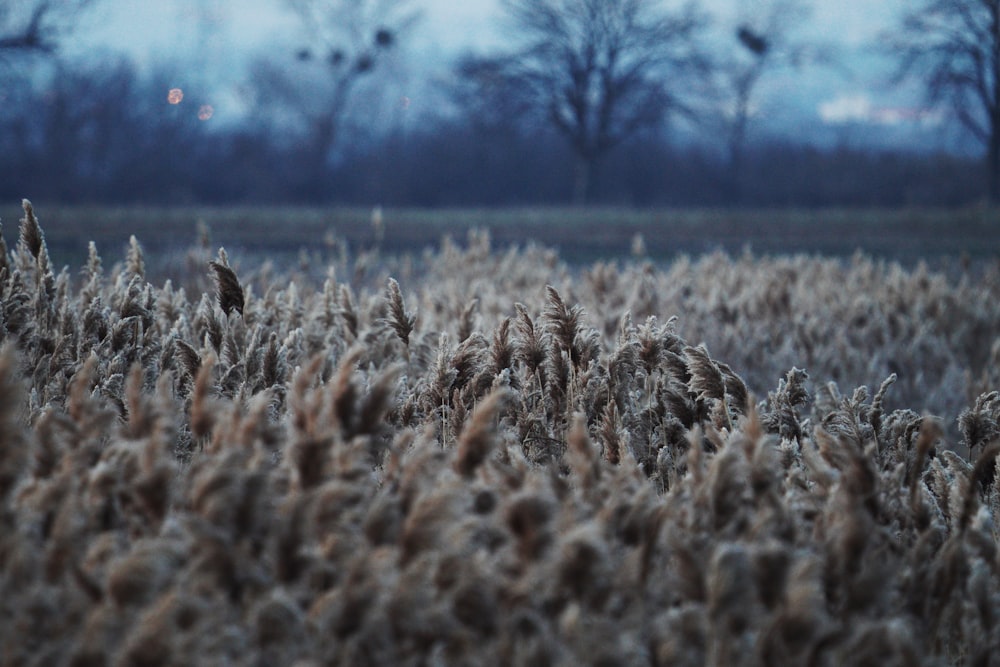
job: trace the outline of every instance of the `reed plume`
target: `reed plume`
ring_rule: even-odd
[[[220,248],[219,253],[219,260],[210,260],[209,265],[213,272],[213,277],[216,287],[216,294],[219,307],[227,316],[233,309],[242,316],[245,304],[245,293],[235,273],[229,265],[224,249]]]

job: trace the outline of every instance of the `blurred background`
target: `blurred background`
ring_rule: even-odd
[[[996,202],[1000,158],[999,62],[989,56],[998,46],[998,3],[979,0],[845,0],[832,4],[799,0],[701,0],[689,3],[644,0],[244,0],[4,0],[0,5],[0,199],[15,204],[22,197],[59,204],[222,205],[280,204],[418,207],[472,207],[588,205],[639,207],[955,207]]]

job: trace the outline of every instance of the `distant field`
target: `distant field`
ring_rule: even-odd
[[[848,255],[860,249],[874,256],[904,261],[968,255],[972,259],[988,259],[1000,254],[1000,211],[980,208],[957,210],[665,210],[528,208],[520,209],[384,209],[381,249],[388,252],[415,251],[438,244],[447,234],[461,242],[470,228],[488,229],[497,247],[533,241],[557,248],[565,261],[586,263],[630,254],[634,237],[641,234],[649,257],[664,260],[679,253],[698,254],[720,249],[736,253],[749,246],[756,254],[802,252],[829,255]],[[344,241],[352,252],[376,246],[376,230],[371,209],[353,208],[254,207],[188,207],[166,208],[57,207],[35,201],[54,261],[75,266],[85,259],[87,243],[93,239],[102,255],[117,258],[132,234],[153,254],[185,247],[197,242],[199,220],[210,229],[211,243],[251,254],[265,253],[279,260],[295,256],[304,249],[310,252],[338,252]],[[0,207],[3,234],[9,244],[14,242],[21,213],[18,201]]]

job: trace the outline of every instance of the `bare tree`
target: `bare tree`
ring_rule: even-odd
[[[801,0],[767,0],[762,3],[745,4],[732,31],[736,43],[716,69],[720,74],[724,108],[726,148],[729,165],[730,199],[738,202],[742,195],[740,184],[744,152],[759,85],[765,76],[775,71],[828,61],[829,57],[822,45],[796,41],[793,34],[795,29],[806,21],[810,12]]]
[[[498,57],[464,59],[458,75],[475,78],[483,92],[483,99],[509,98],[506,107],[521,107],[545,120],[568,140],[575,156],[573,202],[585,204],[594,196],[598,164],[609,151],[641,130],[661,124],[669,114],[687,110],[687,97],[698,89],[708,63],[698,40],[706,21],[691,3],[671,12],[655,0],[503,0],[503,7],[512,21],[513,37],[521,47]]]
[[[902,16],[898,27],[884,39],[899,61],[898,79],[918,78],[923,85],[929,104],[949,107],[962,126],[985,148],[988,193],[991,203],[1000,202],[1000,0],[917,0]]]
[[[305,128],[308,150],[302,157],[302,168],[312,177],[321,179],[332,153],[340,140],[343,123],[360,84],[384,67],[397,46],[400,38],[419,16],[408,8],[408,0],[286,0],[303,21],[303,44],[293,53],[288,54],[290,63],[276,64],[273,60],[257,65],[254,84],[286,113],[294,114]]]
[[[28,53],[33,52],[49,54],[55,51],[59,40],[67,30],[80,11],[89,5],[94,4],[95,0],[20,0],[13,2],[8,1],[0,3],[0,58],[13,53]]]

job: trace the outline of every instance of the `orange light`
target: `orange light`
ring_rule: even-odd
[[[173,88],[169,90],[167,98],[168,103],[172,105],[176,105],[180,103],[183,99],[183,93],[182,89],[178,88]]]
[[[214,108],[210,105],[205,104],[200,106],[198,112],[197,116],[200,121],[206,121],[210,119],[214,114]]]

